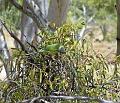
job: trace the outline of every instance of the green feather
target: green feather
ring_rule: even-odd
[[[46,45],[44,49],[42,49],[42,52],[47,53],[49,53],[54,54],[59,52],[60,53],[64,53],[65,51],[65,50],[64,46],[61,45],[57,43],[55,44]]]

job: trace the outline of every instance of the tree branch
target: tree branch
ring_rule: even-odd
[[[89,101],[96,101],[100,103],[114,103],[114,102],[100,99],[98,98],[93,98],[81,96],[45,96],[41,97],[36,97],[32,99],[26,100],[25,100],[19,103],[33,103],[37,100],[44,99],[56,99],[69,100],[76,100]]]
[[[5,25],[6,24],[1,21],[3,20],[0,20],[3,25],[12,38],[14,38],[20,45],[23,51],[25,51],[27,54],[28,52],[23,43],[16,37],[12,31],[8,29],[9,28]]]
[[[37,16],[37,14],[34,12],[34,10],[32,10],[32,8],[30,7],[30,5],[28,5],[28,9],[25,9],[19,4],[15,0],[9,0],[11,4],[14,5],[17,9],[33,19],[34,22],[36,23],[39,29],[42,29],[46,27],[46,24],[45,24],[47,20],[44,19],[42,16],[41,17]],[[32,11],[31,10],[32,10]],[[44,21],[44,22],[43,22]]]

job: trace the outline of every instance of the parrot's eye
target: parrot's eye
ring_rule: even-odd
[[[65,53],[65,48],[62,46],[59,47],[59,52],[61,53]]]

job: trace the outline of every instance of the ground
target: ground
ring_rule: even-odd
[[[116,50],[117,48],[115,40],[114,42],[101,41],[103,42],[94,42],[93,45],[93,49],[97,52],[103,54],[104,57],[110,62],[112,62],[112,59],[113,61],[116,54]]]

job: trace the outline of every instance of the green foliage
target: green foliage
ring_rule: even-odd
[[[81,22],[73,24],[73,23],[66,24],[56,30],[54,33],[47,30],[39,33],[42,38],[42,43],[33,46],[35,47],[30,46],[30,50],[27,54],[21,50],[15,49],[13,51],[13,61],[11,61],[11,70],[10,81],[0,82],[0,102],[7,103],[7,102],[12,103],[21,102],[21,101],[39,96],[48,96],[55,92],[60,92],[56,95],[74,95],[87,96],[97,98],[103,98],[109,100],[117,101],[119,99],[120,91],[119,87],[120,83],[119,77],[120,77],[119,71],[120,73],[119,67],[120,61],[118,56],[116,63],[109,64],[106,60],[101,54],[98,54],[94,51],[90,42],[85,40],[79,41],[76,40],[76,36],[78,32],[78,29],[82,28]],[[69,13],[70,16],[76,16],[78,19],[78,21],[81,21],[82,9],[82,3],[86,6],[89,11],[89,17],[95,13],[96,13],[96,18],[99,18],[101,24],[101,20],[107,18],[106,14],[111,13],[114,15],[114,4],[115,0],[73,0],[73,4]],[[11,26],[13,23],[15,28],[19,24],[20,14],[14,7],[9,6],[9,4],[5,2],[6,7],[5,11],[0,12],[1,16],[0,17],[7,22]],[[61,101],[63,103],[71,103],[71,101]],[[72,101],[72,102],[81,103],[78,101]],[[106,23],[106,19],[103,23]],[[18,2],[22,3],[21,0]],[[117,64],[117,69],[115,68]],[[51,101],[53,100],[48,100]]]
[[[84,20],[86,24],[88,23],[86,21],[90,19],[90,17],[94,17],[93,19],[94,23],[93,21],[92,27],[90,23],[91,28],[95,29],[97,28],[93,27],[94,26],[96,25],[96,27],[98,26],[102,26],[102,28],[105,24],[106,26],[102,32],[103,35],[103,40],[111,41],[115,40],[116,35],[117,33],[116,34],[117,30],[116,32],[116,26],[115,26],[117,21],[116,20],[116,12],[115,5],[116,1],[114,0],[73,0],[72,3],[70,10],[68,14],[68,22],[78,22],[82,20]],[[86,15],[84,15],[85,12],[83,10],[83,4],[86,8]],[[96,30],[99,32],[100,32],[102,31]],[[93,31],[94,33],[94,30]]]
[[[17,28],[17,30],[20,26],[20,16],[21,18],[20,14],[21,15],[19,11],[12,5],[11,4],[9,1],[10,0],[1,0],[0,5],[0,19],[1,19],[6,22],[9,26],[13,28]],[[22,0],[18,0],[17,3],[18,1],[21,5],[22,4]]]
[[[78,19],[82,16],[82,12],[83,10],[82,5],[85,5],[87,9],[87,15],[90,16],[95,14],[97,18],[102,19],[99,17],[105,17],[109,15],[115,15],[115,2],[117,1],[113,0],[73,0],[72,3],[71,9],[70,10],[72,11],[72,15],[77,17]]]
[[[20,12],[15,9],[15,7],[12,7],[9,9],[4,10],[6,11],[0,12],[1,15],[0,18],[4,21],[12,28],[17,28],[17,30],[20,26]]]
[[[48,96],[55,92],[61,93],[56,95],[73,95],[88,96],[96,98],[102,98],[110,100],[118,100],[120,95],[119,88],[120,83],[119,78],[119,69],[115,70],[114,64],[108,64],[104,57],[100,54],[97,54],[92,48],[92,46],[90,42],[85,40],[79,41],[78,42],[75,38],[77,33],[78,27],[79,29],[82,25],[80,26],[76,24],[67,24],[62,27],[57,29],[54,33],[46,31],[47,32],[40,32],[41,36],[42,36],[43,40],[39,45],[34,47],[37,49],[30,47],[31,49],[28,54],[27,54],[20,50],[16,49],[12,50],[14,51],[13,56],[14,57],[13,61],[15,65],[11,65],[11,77],[10,75],[11,80],[8,82],[5,81],[0,83],[0,92],[2,93],[1,100],[1,101],[6,102],[4,103],[9,102],[13,103],[39,96]],[[66,52],[62,53],[58,51],[61,46],[64,47],[65,51]],[[71,101],[62,101],[62,103],[71,103]],[[117,65],[120,63],[118,58],[117,60]],[[76,103],[80,103],[80,101],[76,101]],[[51,99],[48,101],[52,101]]]

